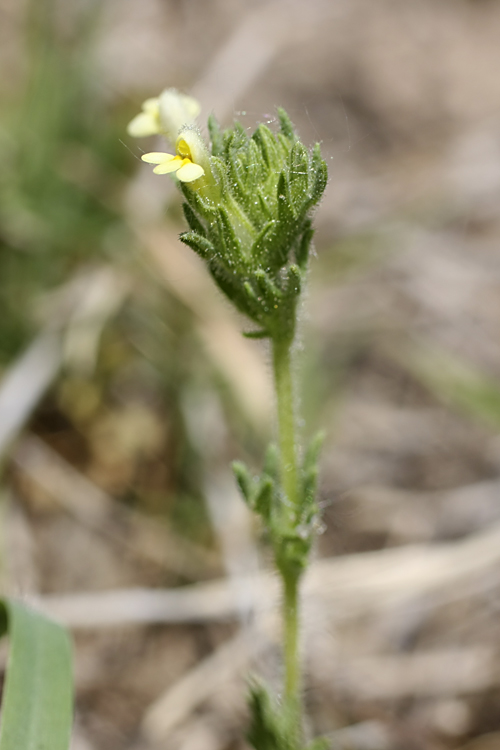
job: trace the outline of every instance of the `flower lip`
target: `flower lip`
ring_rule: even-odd
[[[180,182],[193,182],[203,177],[208,184],[213,181],[209,153],[197,127],[185,125],[181,130],[176,141],[176,154],[171,154],[159,152],[154,152],[142,155],[142,161],[157,165],[153,171],[157,174],[165,174],[175,172]]]
[[[161,152],[151,152],[142,156],[141,159],[147,163],[158,165],[154,168],[153,172],[157,174],[166,174],[175,172],[178,179],[182,182],[191,182],[198,179],[204,175],[204,170],[202,166],[193,162],[190,157],[179,154],[175,155]]]

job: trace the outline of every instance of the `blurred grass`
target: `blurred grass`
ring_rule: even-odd
[[[80,6],[78,14],[63,23],[54,0],[30,0],[25,20],[24,83],[2,101],[0,128],[1,133],[0,148],[3,167],[0,176],[0,305],[0,363],[5,363],[20,349],[34,329],[31,304],[41,292],[63,281],[77,265],[107,254],[106,239],[110,231],[123,224],[116,206],[124,175],[131,169],[129,154],[120,142],[124,119],[122,113],[110,111],[97,87],[92,68],[92,46],[100,11],[100,2]]]
[[[496,431],[500,430],[500,384],[491,376],[484,373],[477,367],[444,350],[417,342],[414,346],[403,346],[396,356],[399,362],[431,392],[436,399],[448,407],[476,422]]]
[[[123,502],[161,516],[168,516],[181,533],[206,543],[210,535],[200,487],[200,459],[187,434],[180,405],[184,389],[192,383],[194,370],[201,374],[192,361],[200,358],[190,313],[165,292],[139,258],[122,206],[121,193],[135,164],[123,142],[126,123],[132,114],[120,100],[115,105],[100,87],[93,54],[103,5],[96,1],[63,9],[53,0],[30,0],[24,18],[23,83],[5,96],[0,109],[0,149],[3,167],[0,179],[0,366],[9,364],[37,331],[36,307],[46,294],[65,282],[81,267],[101,260],[134,268],[136,287],[130,304],[104,328],[96,369],[85,376],[65,371],[33,423],[36,430],[71,459],[95,472],[97,480],[116,488]],[[112,461],[109,455],[94,456],[93,436],[122,414],[124,403],[142,402],[145,411],[164,420],[168,437],[157,439],[156,454],[149,460],[137,452]],[[117,445],[110,441],[106,454],[116,454]]]

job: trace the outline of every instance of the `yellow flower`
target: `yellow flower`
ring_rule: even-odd
[[[141,157],[143,161],[156,165],[153,171],[158,174],[176,173],[177,178],[182,182],[192,182],[204,176],[211,177],[210,158],[202,138],[196,128],[190,127],[184,127],[176,141],[176,155],[162,152],[153,152],[145,154]]]
[[[180,131],[184,126],[193,125],[200,112],[201,108],[197,100],[181,93],[174,89],[166,89],[161,94],[158,101],[161,132],[164,133],[172,144],[175,142]]]
[[[142,112],[139,114],[128,124],[127,129],[128,134],[134,137],[143,137],[161,133],[160,119],[159,98],[149,98],[142,105]]]
[[[156,98],[147,99],[142,106],[142,112],[135,117],[129,124],[127,130],[132,137],[143,137],[156,134],[164,134],[173,143],[176,139],[180,129],[184,126],[193,124],[200,111],[200,105],[196,100],[173,89],[166,89]]]

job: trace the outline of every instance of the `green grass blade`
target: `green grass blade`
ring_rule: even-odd
[[[10,650],[2,703],[2,715],[0,729],[0,750],[68,750],[72,723],[72,683],[71,648],[68,636],[64,629],[20,603],[6,599],[0,599],[1,634],[8,632],[10,639]]]

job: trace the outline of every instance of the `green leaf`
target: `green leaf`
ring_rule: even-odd
[[[246,338],[253,339],[262,339],[267,338],[270,336],[269,332],[263,329],[262,330],[246,331],[244,331],[242,335]]]
[[[240,271],[244,269],[243,255],[241,243],[229,218],[226,207],[220,207],[217,212],[217,223],[219,242],[219,246],[223,253],[223,257],[226,264],[232,269]]]
[[[320,200],[326,187],[328,179],[328,174],[326,162],[321,157],[320,145],[317,143],[313,149],[311,160],[311,171],[313,179],[313,185],[311,193],[310,205],[311,207],[317,204]]]
[[[196,233],[202,236],[202,237],[206,237],[206,231],[191,207],[188,203],[183,203],[182,206],[185,218],[191,230]]]
[[[264,463],[263,472],[273,479],[275,483],[279,483],[280,467],[280,459],[278,447],[273,442],[267,446]]]
[[[208,128],[212,147],[211,151],[213,156],[220,156],[223,152],[224,147],[223,142],[223,136],[218,122],[214,115],[210,114],[208,118]]]
[[[303,469],[304,473],[316,468],[318,463],[321,451],[325,438],[325,431],[320,431],[315,434],[308,446],[303,461]]]
[[[236,307],[243,313],[247,315],[254,321],[260,323],[258,314],[255,308],[255,303],[252,297],[248,293],[249,285],[245,283],[242,285],[237,277],[230,274],[226,268],[219,263],[212,259],[209,264],[209,270],[212,276],[219,288]]]
[[[318,466],[319,458],[325,435],[323,431],[319,431],[313,438],[308,447],[304,457],[302,469],[302,498],[303,510],[307,520],[313,517],[317,509],[315,499],[318,480]]]
[[[179,235],[179,239],[185,244],[187,245],[203,258],[208,259],[212,258],[215,252],[212,243],[204,237],[194,232],[184,232]]]
[[[292,299],[300,294],[302,282],[302,274],[300,268],[295,264],[291,264],[286,270],[284,277],[284,297]]]
[[[250,687],[249,702],[251,721],[247,736],[249,742],[255,750],[299,750],[298,744],[286,716],[275,699],[264,684],[255,681]]]
[[[303,272],[307,267],[307,266],[312,239],[314,234],[314,230],[312,227],[312,222],[308,219],[305,223],[305,227],[298,247],[295,253],[297,264]]]
[[[268,525],[270,523],[274,490],[274,481],[269,477],[264,475],[261,480],[259,488],[254,501],[255,509]]]
[[[68,750],[71,730],[73,709],[71,651],[68,635],[61,627],[16,601],[0,599],[1,635],[8,631],[10,638],[10,651],[3,696],[0,732],[0,750]]]
[[[265,301],[265,305],[269,308],[273,308],[277,306],[282,296],[282,293],[274,283],[269,274],[266,273],[262,268],[258,268],[253,275],[259,292]]]
[[[296,138],[293,125],[288,115],[284,109],[280,107],[277,111],[280,124],[281,133],[290,140],[294,141]]]
[[[257,236],[251,250],[251,258],[255,260],[255,262],[260,263],[265,258],[266,250],[266,242],[267,236],[274,227],[275,222],[272,220],[266,223]]]
[[[234,145],[235,141],[240,140],[238,134],[233,132],[227,140],[225,145],[226,161],[228,173],[228,180],[231,187],[231,191],[235,196],[237,200],[243,204],[246,208],[250,201],[251,197],[248,192],[246,183],[244,185],[244,174],[245,170],[241,161],[241,154]]]
[[[244,463],[240,461],[233,461],[232,465],[232,469],[243,497],[249,506],[253,508],[254,504],[255,490],[255,484],[253,478],[252,478],[248,469]]]
[[[289,159],[290,167],[290,190],[293,203],[298,213],[300,213],[301,208],[307,201],[309,197],[309,160],[307,150],[300,142],[296,142],[291,150]]]
[[[215,220],[215,213],[213,209],[204,202],[200,195],[188,186],[188,184],[179,181],[179,187],[184,197],[194,213],[210,221]]]
[[[272,172],[278,171],[282,165],[277,143],[271,131],[267,126],[260,123],[252,137],[261,149],[264,160],[268,169]]]

